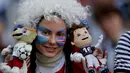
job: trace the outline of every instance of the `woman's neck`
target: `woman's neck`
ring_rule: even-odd
[[[51,67],[55,67],[59,62],[61,58],[62,60],[62,58],[64,55],[62,50],[60,53],[53,58],[50,58],[43,55],[37,52],[36,55],[37,62],[40,66]]]

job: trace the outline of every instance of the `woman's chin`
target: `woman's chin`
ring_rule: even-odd
[[[50,53],[44,53],[44,57],[45,56],[49,58],[52,58],[56,56],[56,54]]]

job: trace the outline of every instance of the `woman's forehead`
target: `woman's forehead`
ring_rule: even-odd
[[[46,20],[43,19],[39,25],[39,26],[49,29],[51,31],[57,31],[62,30],[66,30],[66,25],[63,20],[58,18],[59,19]]]

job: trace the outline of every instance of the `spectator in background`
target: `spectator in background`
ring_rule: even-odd
[[[123,23],[122,15],[120,11],[114,7],[109,5],[110,6],[103,6],[105,5],[95,8],[94,13],[94,18],[99,26],[100,26],[104,33],[104,38],[103,42],[101,46],[104,50],[108,50],[108,67],[111,71],[112,72],[113,72],[114,64],[114,50],[115,46],[117,43],[118,39],[120,35],[123,31],[124,30]]]
[[[0,52],[1,52],[2,49],[5,48],[6,45],[5,44],[3,39],[3,35],[5,30],[7,26],[7,16],[6,12],[8,7],[9,0],[0,0]],[[0,62],[4,61],[3,60],[3,57],[1,55],[0,53],[0,56]]]
[[[126,27],[127,28],[129,29],[130,27],[130,1],[128,2],[123,4],[120,8],[121,12],[122,12],[124,21],[125,21]]]
[[[5,46],[3,43],[3,38],[2,40],[3,35],[2,37],[5,26],[5,22],[6,18],[5,14],[5,10],[4,9],[0,11],[0,52]],[[0,62],[4,61],[3,60],[3,58],[0,53]]]
[[[4,47],[4,45],[2,41],[3,41],[2,38],[2,34],[4,30],[4,22],[2,18],[0,18],[0,52]]]
[[[124,33],[120,38],[116,47],[115,52],[115,59],[114,63],[115,65],[114,69],[114,73],[130,73],[130,31],[128,31]]]
[[[105,33],[106,36],[110,38],[113,44],[116,44],[120,34],[124,28],[124,26],[121,12],[119,10],[112,6],[102,6],[94,9],[96,10],[94,11],[95,13],[94,12],[95,19],[96,21]]]

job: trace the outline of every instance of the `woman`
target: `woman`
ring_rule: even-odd
[[[82,20],[86,19],[87,15],[84,8],[75,0],[24,0],[23,2],[22,0],[18,11],[18,17],[16,23],[17,24],[21,23],[24,24],[29,24],[24,26],[30,26],[33,24],[31,23],[36,24],[37,34],[37,36],[33,43],[32,42],[33,48],[30,58],[31,63],[29,68],[28,73],[73,73],[71,66],[71,63],[69,58],[71,50],[72,49],[66,47],[69,45],[70,44],[65,42],[68,36],[67,33],[67,28],[69,28],[73,23],[78,24],[80,23],[80,20]],[[67,46],[65,46],[66,44]]]
[[[28,73],[73,73],[73,70],[71,66],[70,55],[72,49],[69,47],[70,43],[68,38],[67,29],[73,24],[80,24],[81,19],[82,20],[85,20],[87,16],[87,14],[84,8],[75,0],[25,0],[21,0],[20,6],[18,10],[18,14],[16,22],[16,24],[25,24],[25,26],[29,26],[30,27],[34,24],[36,25],[37,35],[37,36],[33,43],[32,42],[33,49],[31,53],[30,60],[30,62],[27,62],[28,68],[29,66]],[[27,24],[29,25],[26,25]]]
[[[34,48],[35,47],[32,52],[31,57],[31,64],[32,70],[36,70],[36,71],[32,71],[32,72],[41,73],[39,72],[43,73],[41,72],[48,73],[64,73],[66,64],[65,64],[65,55],[64,55],[63,51],[64,43],[66,39],[66,34],[67,36],[66,31],[67,31],[66,26],[64,22],[61,18],[57,18],[57,21],[53,20],[53,19],[49,21],[44,19],[43,17],[40,22],[38,26],[37,27],[38,36],[37,37],[33,44]],[[68,56],[66,56],[67,57],[69,58],[69,54]],[[62,41],[64,42],[59,42]],[[67,49],[66,47],[65,49]],[[69,67],[68,69],[70,69]],[[56,26],[58,27],[55,27]],[[35,68],[36,66],[36,69]]]

